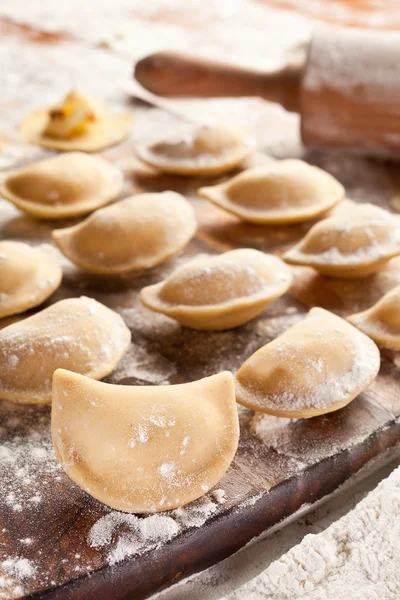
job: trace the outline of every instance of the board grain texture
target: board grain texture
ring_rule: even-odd
[[[230,555],[251,540],[301,507],[329,494],[372,459],[400,443],[400,356],[385,350],[382,357],[382,370],[372,386],[342,411],[307,420],[291,420],[263,417],[239,407],[241,434],[239,448],[232,465],[215,490],[182,510],[164,513],[160,522],[145,516],[125,516],[102,505],[75,486],[61,470],[52,451],[50,432],[50,407],[0,404],[0,598],[100,599],[141,599]],[[76,40],[76,32],[53,33],[11,21],[9,16],[0,20],[0,59],[4,67],[0,74],[0,125],[3,138],[11,139],[12,145],[0,149],[2,165],[22,164],[51,154],[20,143],[14,127],[27,110],[57,99],[73,85],[100,95],[120,109],[131,109],[137,118],[131,139],[101,154],[123,169],[126,183],[121,197],[142,191],[177,190],[190,199],[200,224],[197,236],[180,256],[160,267],[140,275],[111,278],[85,274],[59,255],[64,271],[63,284],[48,302],[88,294],[120,313],[132,332],[132,347],[107,381],[124,385],[173,384],[197,379],[224,369],[235,371],[250,354],[303,318],[310,306],[322,306],[342,316],[368,307],[400,281],[400,259],[394,259],[380,274],[362,281],[343,281],[324,278],[309,269],[293,268],[295,280],[288,294],[271,305],[259,318],[235,330],[219,332],[189,331],[163,315],[155,315],[140,305],[136,296],[142,287],[159,281],[178,265],[198,254],[212,254],[238,247],[253,247],[279,255],[303,236],[309,225],[263,227],[243,224],[198,197],[195,188],[221,179],[199,180],[160,175],[134,159],[134,142],[183,127],[174,117],[133,100],[130,83],[131,63],[101,49],[89,49]],[[299,156],[328,170],[346,186],[347,196],[356,201],[370,201],[389,208],[399,184],[396,165],[353,157],[303,150],[298,140],[298,118],[257,99],[179,101],[173,105],[193,119],[229,120],[249,124],[256,134],[261,148],[250,164],[262,164],[274,157]],[[26,241],[33,244],[49,244],[52,228],[71,224],[33,221],[8,203],[0,199],[0,238]],[[16,318],[2,321],[3,327]],[[63,29],[55,23],[54,32]]]

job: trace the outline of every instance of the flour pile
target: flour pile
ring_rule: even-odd
[[[306,535],[303,541],[273,563],[259,576],[229,596],[224,600],[301,600],[397,600],[400,596],[400,467],[399,467],[349,513],[328,527],[323,533]]]

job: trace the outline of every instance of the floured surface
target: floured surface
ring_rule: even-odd
[[[380,598],[386,600],[397,600],[400,587],[400,548],[399,535],[400,513],[400,469],[399,467],[349,513],[331,525],[323,533],[307,535],[302,542],[269,566],[263,573],[251,582],[227,597],[231,600],[265,600],[269,599],[280,600],[304,599],[311,600],[346,600],[350,597],[361,600]]]
[[[60,587],[75,581],[74,587],[62,592],[97,598],[140,597],[148,594],[221,559],[277,520],[337,485],[372,456],[396,441],[395,415],[400,413],[397,385],[399,369],[394,356],[387,353],[380,376],[369,391],[342,411],[307,421],[285,422],[268,434],[254,431],[254,415],[240,408],[241,442],[231,469],[205,498],[183,508],[153,517],[124,517],[88,497],[63,474],[53,454],[49,430],[49,408],[0,404],[0,465],[4,495],[0,502],[0,538],[1,594],[5,597],[50,590],[54,598]],[[309,225],[269,228],[242,224],[197,197],[194,191],[201,185],[215,185],[219,180],[182,179],[154,173],[133,158],[132,142],[173,132],[182,125],[169,115],[132,104],[126,90],[130,89],[131,65],[102,50],[89,50],[71,41],[54,38],[52,43],[26,42],[31,33],[2,25],[1,60],[12,67],[1,71],[0,126],[9,132],[25,114],[44,103],[54,102],[74,84],[103,98],[118,109],[134,108],[136,120],[131,140],[103,154],[123,170],[127,181],[122,194],[170,189],[187,195],[199,222],[199,232],[181,255],[143,275],[108,279],[83,273],[55,251],[64,272],[64,282],[51,300],[88,295],[121,314],[132,333],[132,344],[107,382],[138,385],[178,383],[198,379],[224,369],[236,370],[252,353],[300,320],[313,300],[320,305],[334,303],[334,309],[345,315],[355,311],[355,302],[364,308],[368,299],[399,284],[400,276],[394,260],[373,281],[371,289],[365,283],[338,282],[332,295],[329,281],[321,277],[310,291],[302,269],[295,269],[297,290],[273,303],[262,316],[235,331],[205,332],[185,329],[167,317],[150,313],[137,299],[141,287],[157,283],[191,258],[246,246],[281,254],[302,237]],[[115,45],[128,44],[141,54],[170,45],[179,46],[178,37],[186,36],[192,46],[230,54],[240,31],[252,45],[243,45],[242,63],[258,57],[258,64],[265,68],[278,62],[294,39],[304,38],[310,27],[293,15],[259,18],[263,7],[252,2],[250,11],[244,10],[242,0],[233,7],[181,3],[171,8],[163,3],[135,7],[137,13],[148,15],[146,27],[129,12],[117,10],[113,1],[105,12],[87,6],[100,28],[83,17],[70,3],[67,8],[4,1],[0,11],[50,30],[67,29],[96,36],[96,41],[105,33],[117,37],[118,30],[126,30],[128,36]],[[283,157],[302,155],[298,134],[298,118],[260,100],[244,99],[189,100],[177,103],[182,111],[200,120],[233,121],[255,132],[261,150]],[[334,155],[308,153],[304,158],[335,175],[353,200],[378,202],[387,207],[397,188],[386,164]],[[34,222],[5,201],[0,201],[0,230],[2,238],[23,240],[35,245],[49,242],[53,223]],[[17,145],[5,152],[4,159],[19,162],[50,155],[43,150]],[[266,164],[271,158],[258,153],[249,164]],[[182,24],[191,25],[190,34],[183,32]],[[214,49],[206,42],[213,36]],[[274,498],[275,510],[267,503]]]

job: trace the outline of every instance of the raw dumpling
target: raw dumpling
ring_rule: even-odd
[[[183,196],[171,191],[161,193],[143,194],[125,199],[109,207],[97,211],[82,222],[72,227],[53,231],[53,238],[60,249],[71,261],[83,269],[100,274],[114,274],[145,269],[164,262],[182,250],[196,232],[196,221],[193,209]]]
[[[304,320],[292,327],[277,338],[256,351],[242,366],[236,374],[236,397],[238,402],[252,409],[281,417],[298,418],[306,418],[338,410],[347,404],[368,387],[377,375],[380,365],[380,353],[373,341],[344,320],[321,308],[313,308]]]
[[[258,224],[272,224],[301,222],[316,218],[329,210],[344,197],[344,187],[328,173],[300,160],[288,159],[274,162],[270,165],[247,170],[224,183],[215,186],[199,188],[199,194],[203,197],[245,221]]]
[[[64,151],[78,150],[86,152],[94,152],[116,144],[128,136],[132,123],[132,116],[128,114],[111,114],[106,112],[100,101],[88,98],[77,91],[72,90],[59,105],[42,108],[31,113],[24,119],[21,125],[21,133],[29,143],[37,144],[46,147]]]
[[[83,374],[94,379],[100,379],[112,371],[129,346],[131,337],[130,332],[118,314],[91,298],[83,297],[62,300],[34,315],[0,330],[0,398],[21,403],[43,404],[51,402],[51,381],[54,371],[58,368],[66,368]]]
[[[93,156],[78,152],[74,152],[47,159],[7,173],[0,185],[0,194],[27,213],[35,217],[43,219],[61,219],[86,214],[109,203],[117,197],[121,191],[123,183],[123,177],[119,170],[101,157]]]
[[[400,254],[400,217],[396,216],[381,208],[371,204],[361,204],[349,210],[348,214],[330,217],[314,225],[300,242],[284,255],[284,260],[290,264],[301,265],[312,267],[322,274],[334,277],[355,278],[367,276],[377,272],[391,258]]]
[[[164,282],[141,289],[140,299],[148,308],[166,314],[186,326],[199,329],[220,330],[236,327],[245,323],[262,312],[268,304],[285,293],[289,287],[292,279],[290,269],[278,258],[253,249],[238,249],[217,256],[194,260],[177,269]]]
[[[12,241],[0,241],[0,318],[23,312],[41,304],[59,287],[62,277],[62,271],[56,260],[46,252],[23,243]]]
[[[218,482],[230,465],[238,446],[239,428],[232,373],[224,372],[195,382],[170,386],[140,386],[114,385],[98,382],[65,370],[56,370],[53,380],[52,432],[55,450],[64,469],[71,479],[93,497],[118,510],[140,513],[157,512],[182,506],[203,495]]]
[[[377,303],[367,310],[359,313],[354,314],[348,317],[349,321],[371,338],[381,347],[400,350],[400,286],[397,286],[382,297]]]
[[[231,170],[245,159],[254,150],[254,141],[248,136],[236,129],[222,125],[210,125],[198,127],[187,133],[170,139],[160,140],[151,144],[142,144],[137,147],[136,152],[139,158],[146,163],[162,171],[182,175],[207,175],[220,174]]]

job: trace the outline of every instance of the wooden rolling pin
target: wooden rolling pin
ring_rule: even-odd
[[[312,35],[305,61],[287,65],[278,71],[265,73],[175,53],[160,53],[145,57],[135,65],[135,76],[140,84],[155,94],[166,96],[220,97],[225,96],[258,96],[280,104],[289,111],[299,112],[301,117],[301,135],[304,143],[311,146],[350,149],[364,154],[400,156],[400,33],[350,29],[324,28]]]

